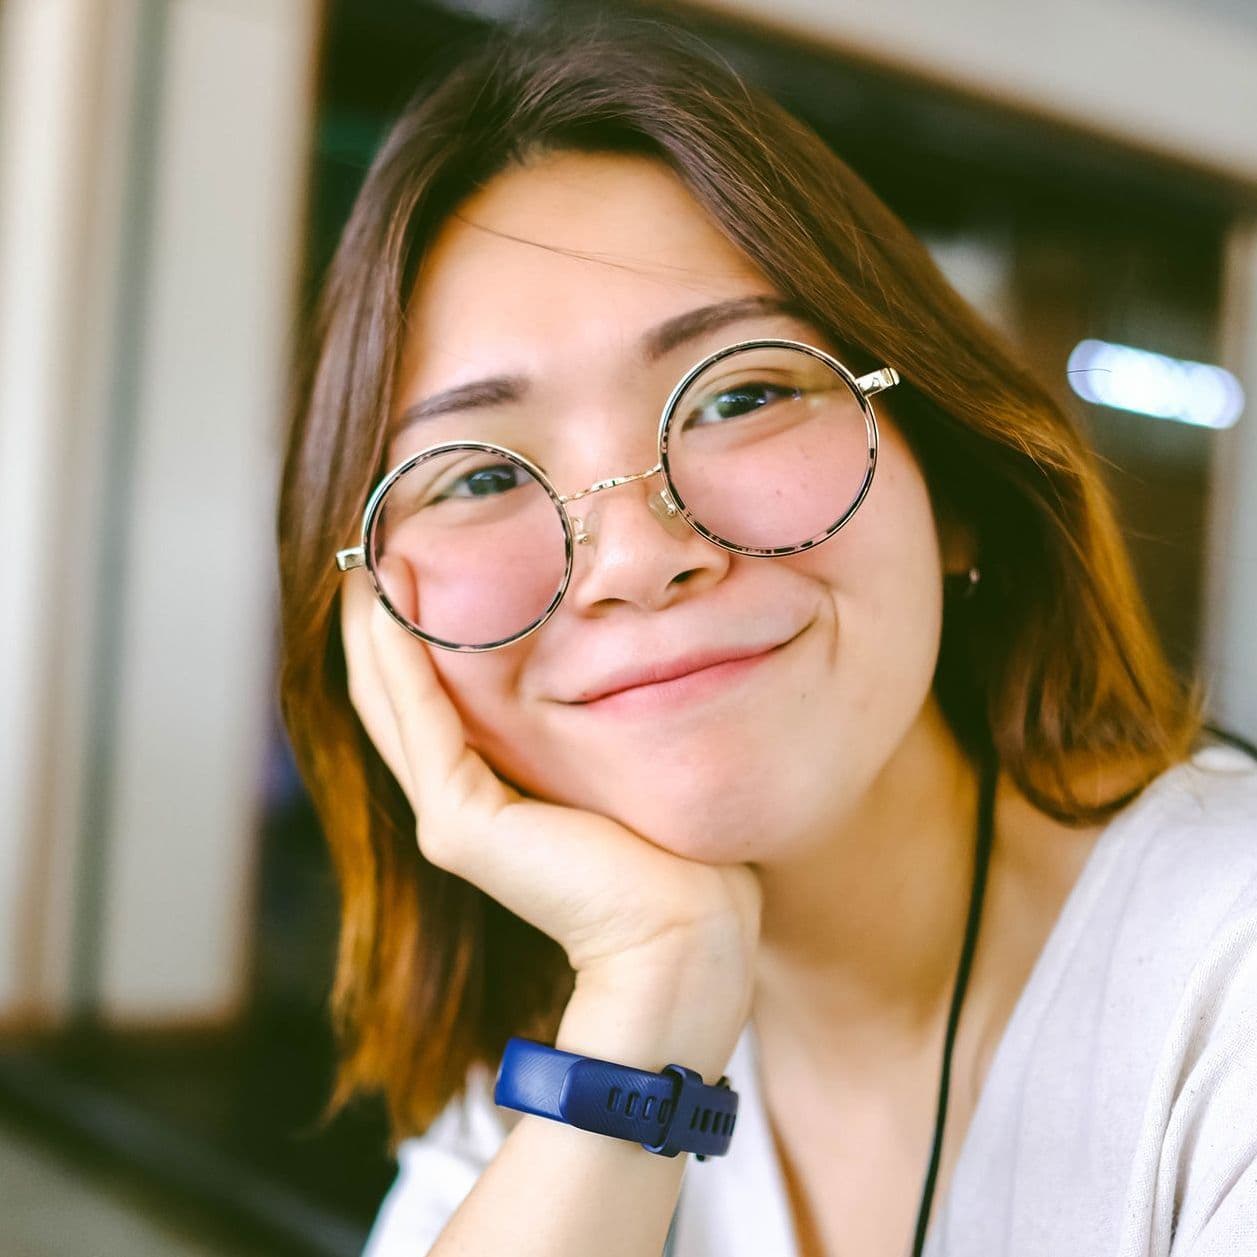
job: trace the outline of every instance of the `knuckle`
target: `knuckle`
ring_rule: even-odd
[[[435,790],[427,790],[417,817],[417,833],[422,853],[431,862],[449,871],[458,872],[467,864],[468,848],[492,818],[491,799],[485,787],[484,773],[479,771],[473,755],[467,754],[458,759]]]

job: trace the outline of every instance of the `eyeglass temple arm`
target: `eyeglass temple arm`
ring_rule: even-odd
[[[365,566],[365,555],[362,546],[336,551],[336,565],[341,572]]]
[[[892,387],[900,382],[900,376],[894,368],[888,366],[857,378],[856,383],[863,395],[867,397]]]

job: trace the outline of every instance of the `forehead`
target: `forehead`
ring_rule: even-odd
[[[403,387],[441,386],[503,367],[504,355],[517,370],[543,371],[557,360],[591,363],[626,353],[638,332],[672,315],[712,301],[766,290],[767,283],[750,261],[722,233],[673,172],[659,162],[635,155],[562,153],[498,174],[464,203],[441,227],[424,257],[408,307]]]

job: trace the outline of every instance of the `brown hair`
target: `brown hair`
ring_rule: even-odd
[[[641,21],[564,33],[537,30],[498,37],[407,107],[380,148],[352,211],[324,284],[287,450],[279,515],[282,610],[282,707],[298,761],[331,847],[342,895],[342,925],[332,1003],[343,1054],[332,1108],[360,1089],[385,1093],[395,1138],[424,1129],[479,1061],[493,1068],[510,1034],[552,1039],[574,976],[559,946],[469,884],[425,862],[414,838],[414,815],[349,704],[338,622],[334,549],[353,544],[367,494],[380,473],[405,306],[420,257],[442,221],[480,182],[536,151],[573,149],[649,154],[671,167],[728,237],[864,372],[891,362],[903,376],[892,411],[921,463],[937,512],[972,529],[983,574],[977,597],[947,602],[935,687],[948,722],[971,755],[992,750],[1022,793],[1055,818],[1081,823],[1105,818],[1191,749],[1200,732],[1199,697],[1170,670],[1147,618],[1097,465],[1074,425],[1011,352],[950,287],[918,240],[813,132],[683,37]],[[1094,766],[1127,764],[1121,787],[1078,786]]]

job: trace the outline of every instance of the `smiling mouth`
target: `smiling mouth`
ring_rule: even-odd
[[[728,687],[756,670],[798,639],[803,630],[787,640],[746,654],[703,662],[668,675],[632,681],[569,704],[587,711],[625,712],[655,710],[689,703]]]

